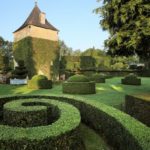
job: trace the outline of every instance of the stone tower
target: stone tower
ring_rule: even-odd
[[[13,50],[14,56],[16,61],[20,60],[24,60],[26,66],[29,72],[29,78],[36,74],[42,74],[46,75],[50,80],[53,72],[52,73],[52,69],[51,65],[52,65],[57,53],[58,49],[58,31],[54,26],[50,24],[46,18],[46,14],[40,11],[39,7],[36,4],[29,16],[23,24],[23,25],[16,30],[13,34],[14,34],[14,41]]]

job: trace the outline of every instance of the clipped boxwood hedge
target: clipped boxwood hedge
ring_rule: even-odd
[[[121,79],[121,83],[127,85],[141,85],[141,79],[137,78],[138,77],[134,74],[130,74],[123,79]]]
[[[42,105],[36,106],[32,105],[34,103],[38,104],[45,103],[45,105],[48,105],[57,107],[60,111],[60,116],[56,121],[51,124],[46,125],[42,126],[32,127],[28,127],[26,128],[9,126],[6,124],[1,124],[0,127],[0,149],[15,150],[60,150],[64,149],[69,150],[74,150],[74,147],[77,147],[77,150],[81,150],[84,149],[80,143],[80,137],[78,133],[78,129],[80,122],[80,114],[78,110],[74,107],[68,104],[57,101],[45,99],[32,99],[34,100],[28,99],[23,99],[25,100],[20,100],[12,102],[5,104],[4,109],[8,109],[13,112],[16,109],[17,112],[29,112],[32,110],[36,112],[40,110],[45,110],[45,106],[40,106]],[[51,117],[48,113],[46,118]],[[12,119],[13,115],[8,119]],[[24,103],[27,106],[23,106]],[[28,106],[30,103],[31,105],[32,106]],[[34,114],[35,117],[37,115],[35,114]],[[31,119],[31,118],[28,118],[28,120]]]
[[[37,75],[33,76],[31,80],[28,81],[28,88],[35,89],[51,89],[52,87],[52,81],[47,79],[47,77],[43,75]]]
[[[126,95],[125,102],[125,111],[132,116],[144,123],[148,126],[150,127],[150,94],[148,95],[136,95],[132,96],[130,95]]]
[[[105,83],[105,75],[103,74],[93,74],[91,78],[91,80],[96,82],[97,83]]]
[[[123,112],[114,108],[98,102],[94,101],[86,100],[82,98],[71,96],[59,96],[53,95],[49,96],[35,95],[37,96],[31,95],[29,96],[24,96],[4,97],[0,98],[0,106],[7,102],[15,99],[15,100],[31,98],[38,98],[43,99],[41,98],[48,99],[53,99],[69,103],[73,105],[79,109],[80,111],[82,122],[86,124],[91,127],[101,135],[103,134],[105,138],[108,142],[114,149],[123,150],[149,150],[150,144],[150,129],[146,126]],[[1,139],[2,138],[2,134],[1,133],[0,138]],[[0,146],[2,145],[0,140]]]
[[[74,94],[94,94],[96,93],[95,86],[95,82],[91,81],[89,81],[89,80],[86,76],[82,75],[75,75],[71,77],[67,80],[67,81],[63,83],[62,88],[63,86],[62,90],[63,88],[63,93]]]
[[[60,115],[60,111],[58,107],[53,105],[49,103],[42,102],[42,100],[20,100],[18,101],[19,100],[15,101],[9,102],[4,105],[3,112],[3,116],[5,124],[13,126],[24,127],[31,127],[35,126],[46,125],[53,122],[57,119],[58,119]]]

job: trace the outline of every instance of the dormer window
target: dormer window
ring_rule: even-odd
[[[40,16],[40,22],[41,24],[45,24],[46,16],[46,14],[42,12],[41,11],[39,18]]]

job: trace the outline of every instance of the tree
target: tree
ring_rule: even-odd
[[[4,69],[5,70],[6,69],[7,70],[9,66],[12,59],[12,42],[6,41],[0,36],[0,69]]]
[[[149,58],[150,58],[150,1],[148,0],[103,0],[103,6],[96,9],[95,11],[102,16],[102,21],[101,19],[100,23],[103,29],[109,31],[110,35],[109,39],[105,40],[105,45],[108,50],[108,53],[112,55],[121,55],[125,56],[134,55],[136,52],[142,59]]]

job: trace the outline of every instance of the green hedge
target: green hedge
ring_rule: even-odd
[[[96,93],[95,86],[95,82],[91,82],[93,81],[89,82],[64,82],[62,85],[63,93],[74,94],[94,94]]]
[[[97,83],[105,83],[105,75],[103,74],[93,74],[91,78],[91,80],[96,82]]]
[[[33,127],[24,128],[20,127],[6,126],[8,125],[2,124],[0,126],[0,149],[5,150],[3,149],[12,150],[12,149],[19,150],[51,150],[63,150],[61,149],[70,150],[74,150],[74,146],[75,147],[79,150],[83,150],[84,149],[81,144],[80,137],[78,133],[78,129],[80,122],[80,114],[78,110],[74,107],[68,104],[67,104],[57,101],[46,99],[28,99],[29,97],[25,97],[28,98],[24,100],[19,100],[18,102],[14,101],[14,102],[8,104],[5,104],[5,107],[6,108],[12,111],[16,110],[16,111],[20,112],[27,111],[31,111],[32,109],[36,111],[40,110],[44,108],[45,110],[45,106],[28,106],[29,104],[33,105],[33,103],[45,103],[45,105],[49,104],[59,108],[60,112],[60,116],[57,121],[54,122],[54,123],[43,126]],[[26,106],[19,107],[22,103],[27,103]],[[17,97],[16,96],[10,100],[16,99],[17,100]],[[5,103],[8,100],[9,102],[9,98],[6,100]],[[18,97],[19,99],[23,99],[20,97]],[[10,116],[10,120],[12,116]]]
[[[83,75],[75,75],[71,77],[68,80],[62,84],[62,87],[63,93],[74,94],[94,94],[96,93],[95,86],[95,82],[89,81],[88,77],[87,77]]]
[[[32,100],[22,100],[9,102],[4,105],[3,112],[4,123],[11,126],[24,127],[30,127],[37,126],[46,125],[53,122],[58,119],[60,115],[60,111],[58,107],[48,103],[45,103],[44,100],[34,100],[30,99]]]
[[[35,89],[51,89],[52,87],[52,81],[47,79],[47,77],[43,75],[37,75],[33,76],[31,80],[28,81],[28,88]]]
[[[71,76],[67,81],[70,82],[89,82],[89,81],[88,77],[87,77],[83,75],[75,75]]]
[[[24,96],[4,97],[0,98],[0,106],[1,106],[5,103],[12,100],[32,98],[36,98],[53,99],[69,103],[73,105],[79,109],[80,111],[82,122],[86,124],[92,128],[96,131],[101,135],[104,135],[105,138],[108,142],[114,149],[123,150],[149,150],[150,144],[150,129],[146,126],[135,119],[124,113],[114,108],[98,102],[94,101],[86,100],[82,98],[71,96],[55,96],[57,95],[45,96],[40,95],[38,96],[31,95],[29,96]]]
[[[141,79],[137,78],[138,77],[134,74],[132,73],[128,75],[123,79],[121,79],[121,83],[123,84],[130,85],[141,85]]]
[[[125,102],[125,111],[132,116],[144,123],[148,126],[150,127],[150,95],[136,95],[134,96],[126,95]]]

